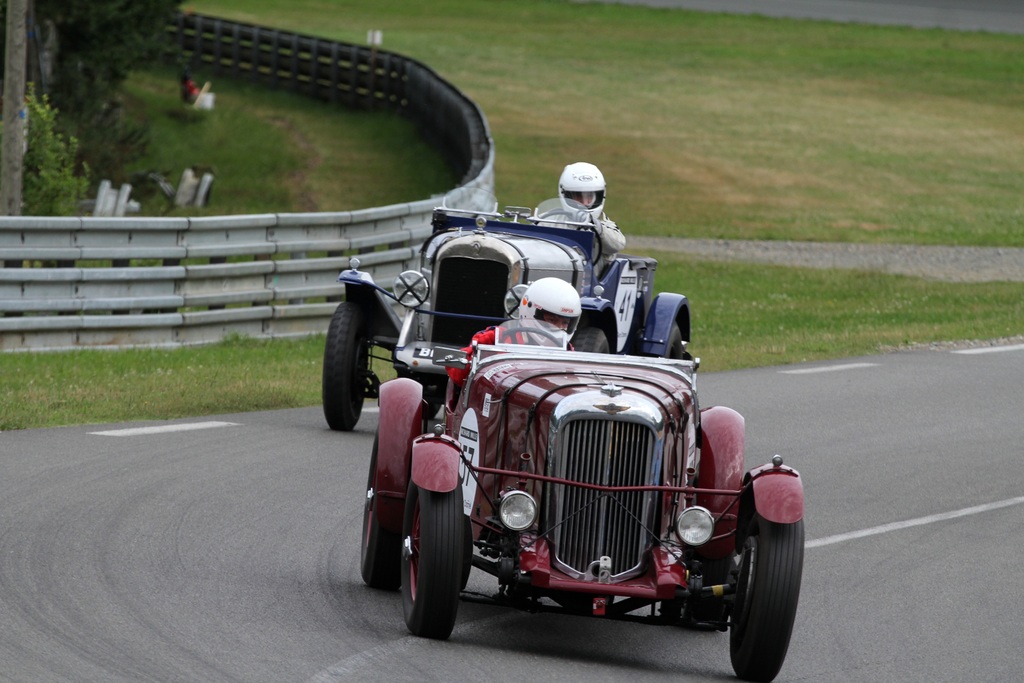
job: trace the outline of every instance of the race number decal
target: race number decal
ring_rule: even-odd
[[[464,508],[464,513],[470,516],[475,499],[475,495],[477,487],[477,482],[466,466],[467,461],[478,467],[480,455],[478,424],[477,414],[471,409],[465,413],[460,426],[459,437],[461,448],[460,474]]]
[[[615,305],[617,333],[617,344],[614,351],[619,351],[623,349],[628,339],[635,309],[638,291],[638,274],[628,263],[621,272],[615,296]]]

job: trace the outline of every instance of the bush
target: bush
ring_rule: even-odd
[[[27,99],[28,117],[28,146],[23,162],[23,215],[67,216],[76,214],[79,201],[84,198],[88,187],[87,167],[80,176],[75,173],[75,161],[78,145],[78,140],[70,135],[66,138],[55,130],[57,114],[45,95],[39,99],[30,87]]]

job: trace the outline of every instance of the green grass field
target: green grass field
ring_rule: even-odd
[[[172,209],[172,201],[156,194],[154,184],[141,204],[145,215],[215,215],[276,212],[345,211],[406,202],[449,190],[457,180],[438,154],[419,137],[412,123],[393,113],[350,110],[298,95],[229,80],[211,80],[217,103],[212,111],[198,111],[181,103],[177,90],[177,71],[164,67],[133,73],[125,86],[130,115],[146,124],[150,141],[147,155],[133,164],[130,171],[162,173],[175,186],[186,166],[211,171],[216,175],[210,204],[205,208]]]
[[[554,194],[560,169],[569,161],[586,160],[600,165],[609,182],[609,214],[629,232],[642,235],[1024,246],[1024,37],[784,20],[550,0],[331,1],[205,0],[188,5],[197,12],[363,44],[368,29],[382,29],[385,48],[422,60],[467,93],[486,113],[496,142],[498,198],[508,204],[529,205]]]
[[[384,47],[428,63],[479,103],[488,118],[497,148],[497,192],[502,204],[533,205],[553,194],[563,164],[581,159],[600,165],[609,182],[608,212],[629,234],[707,237],[1024,247],[1024,41],[1023,37],[779,20],[548,0],[330,1],[209,0],[187,5],[196,12],[357,43],[373,28],[384,31]],[[705,372],[867,354],[904,343],[1024,334],[1024,286],[1010,283],[954,284],[879,274],[716,263],[660,253],[656,286],[688,295],[693,313],[693,350]],[[172,417],[319,404],[322,337],[293,342],[237,340],[197,349],[0,355],[0,429]],[[373,121],[299,98],[270,95],[217,80],[217,114],[228,132],[244,127],[246,140],[262,140],[259,153],[238,145],[240,136],[214,132],[199,147],[218,148],[216,201],[231,201],[232,212],[327,210],[421,199],[448,181],[431,152],[404,154],[414,144],[401,120]],[[131,87],[140,107],[178,139],[181,124],[165,104],[166,76],[157,71],[133,76]],[[384,200],[351,180],[367,157],[380,160],[380,178],[395,180]],[[196,144],[170,144],[145,167],[178,169],[196,163]],[[313,164],[306,150],[347,149],[359,152],[322,154]],[[259,182],[290,178],[278,194]]]

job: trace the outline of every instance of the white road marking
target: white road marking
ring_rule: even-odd
[[[982,347],[958,350],[953,351],[952,353],[967,355],[991,353],[1010,351],[1017,351],[1024,350],[1024,344],[1019,344],[1017,345],[987,347]]]
[[[1015,505],[1024,504],[1024,496],[1018,497],[938,514],[883,525],[851,532],[820,538],[805,542],[805,548],[814,548],[843,542],[904,529],[986,512]]]
[[[215,421],[208,421],[204,422],[186,423],[145,427],[129,428],[114,430],[92,432],[89,434],[108,436],[130,436],[147,435],[224,427],[233,426],[237,426],[238,423]]]
[[[859,369],[871,367],[876,367],[878,363],[849,363],[847,364],[832,365],[822,367],[806,368],[790,370],[782,370],[778,372],[781,374],[808,374],[849,370],[854,369]]]
[[[412,646],[429,647],[431,641],[410,635],[406,635],[398,639],[354,654],[311,676],[305,683],[343,683],[367,676],[367,672],[375,671],[379,665],[374,662],[391,660],[395,656],[409,650]],[[473,632],[483,623],[512,619],[521,613],[513,610],[508,612],[503,612],[469,622],[456,623],[452,636],[457,638],[462,632]]]

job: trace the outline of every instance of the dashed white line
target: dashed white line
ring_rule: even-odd
[[[1001,346],[985,347],[981,347],[957,350],[953,351],[952,353],[965,355],[969,355],[991,353],[1010,351],[1017,351],[1024,350],[1024,344],[1020,344],[1016,345]]]
[[[238,423],[225,422],[219,421],[204,421],[206,422],[185,423],[145,427],[129,428],[113,430],[90,432],[90,434],[108,436],[136,436],[205,429],[233,426],[237,426]]]
[[[878,363],[868,363],[854,363],[842,364],[819,367],[795,369],[791,370],[782,370],[778,372],[781,374],[808,374],[830,372],[876,367]]]
[[[375,672],[378,668],[377,661],[389,661],[396,655],[404,652],[413,646],[428,647],[431,641],[407,635],[395,640],[354,654],[309,677],[305,683],[341,683],[367,677],[367,672]],[[464,632],[474,632],[484,623],[511,619],[522,614],[514,611],[500,612],[490,616],[468,622],[456,623],[452,635],[456,638]]]
[[[1023,496],[952,511],[883,525],[851,532],[829,536],[805,542],[805,548],[814,548],[881,534],[921,525],[925,525],[956,518],[978,514],[1015,505],[1024,504],[1024,496]]]

